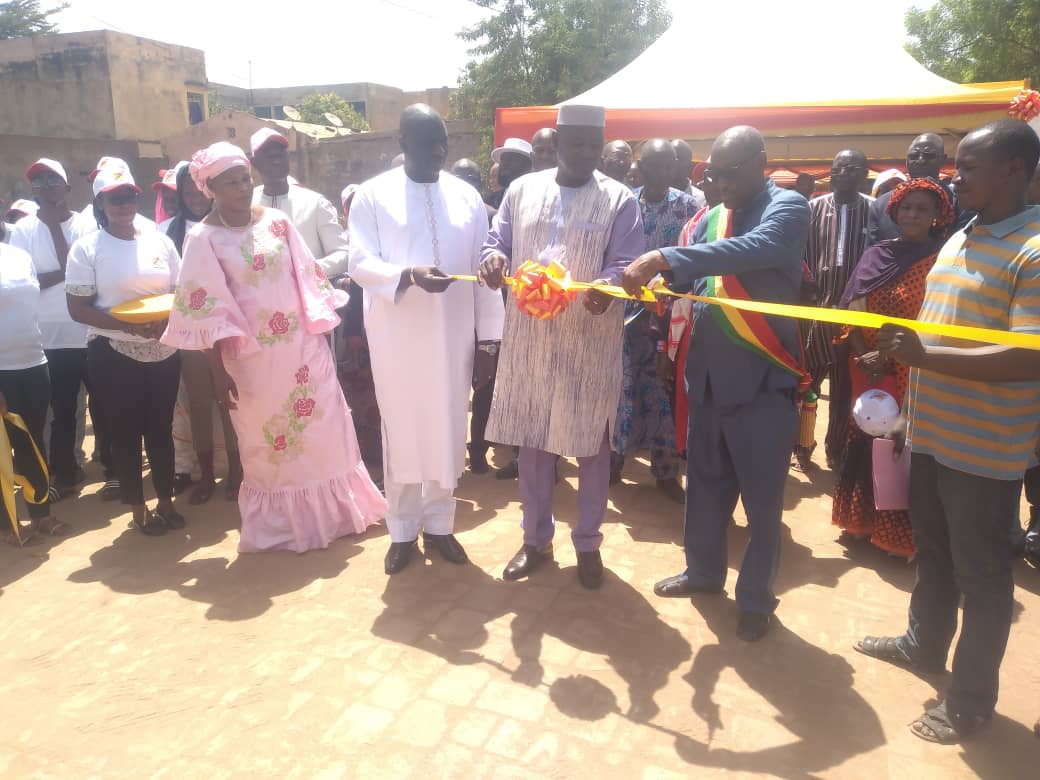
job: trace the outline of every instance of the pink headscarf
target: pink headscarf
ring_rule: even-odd
[[[198,189],[208,198],[213,199],[213,194],[206,185],[207,181],[236,166],[243,166],[250,170],[251,166],[246,153],[235,145],[225,141],[221,141],[213,144],[205,149],[197,151],[192,157],[189,169],[190,174]]]

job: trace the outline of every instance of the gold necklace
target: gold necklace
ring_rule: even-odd
[[[234,231],[246,231],[252,224],[252,214],[250,214],[250,219],[244,226],[235,226],[227,223],[219,209],[214,209],[216,212],[219,220],[224,227]]]

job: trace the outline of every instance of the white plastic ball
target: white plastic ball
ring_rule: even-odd
[[[895,427],[898,421],[900,412],[899,404],[891,394],[885,391],[877,389],[873,389],[865,392],[856,399],[853,408],[853,417],[856,424],[862,431],[870,436],[877,437],[887,436]]]

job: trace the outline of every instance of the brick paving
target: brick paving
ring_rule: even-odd
[[[1029,728],[1040,713],[1040,573],[1019,564],[1016,618],[1004,668],[997,717],[985,735],[961,747],[935,747],[912,737],[907,726],[945,685],[945,678],[920,678],[856,654],[850,644],[861,636],[902,630],[913,569],[864,544],[842,545],[830,521],[830,475],[825,468],[789,477],[780,575],[778,623],[766,640],[750,646],[735,639],[734,576],[747,534],[740,508],[731,536],[728,595],[667,602],[652,596],[652,583],[681,569],[681,509],[655,493],[645,461],[631,461],[624,484],[613,489],[603,554],[609,572],[599,593],[580,588],[566,526],[576,517],[576,466],[568,462],[558,491],[557,561],[523,582],[503,582],[500,571],[521,542],[516,484],[467,474],[459,489],[458,533],[475,564],[464,567],[422,557],[389,581],[381,569],[388,539],[381,528],[309,554],[237,555],[237,511],[219,493],[203,510],[181,504],[188,528],[154,539],[128,530],[120,507],[99,502],[95,480],[78,500],[58,504],[59,515],[77,526],[75,536],[24,550],[0,548],[0,778],[467,778],[637,778],[656,780],[763,775],[789,778],[1036,778],[1040,744]]]

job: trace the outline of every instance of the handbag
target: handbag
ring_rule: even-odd
[[[877,511],[904,511],[909,509],[910,475],[910,448],[905,446],[901,453],[895,453],[895,440],[884,438],[875,438],[872,443],[872,470],[874,503]]]

